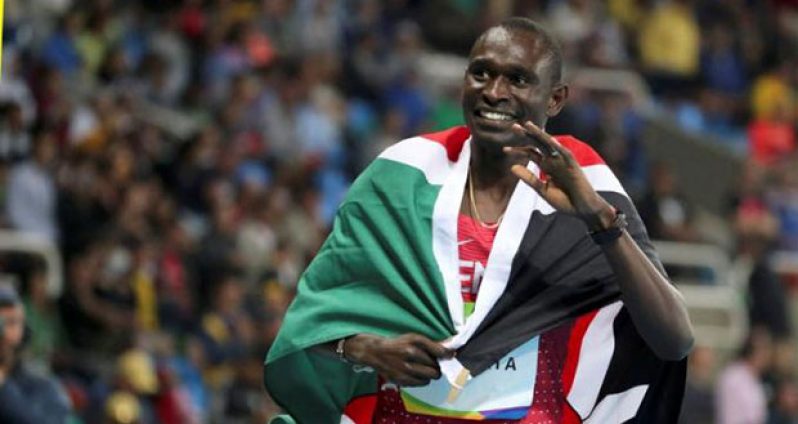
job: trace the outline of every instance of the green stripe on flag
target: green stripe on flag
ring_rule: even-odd
[[[391,160],[377,159],[354,183],[338,213],[331,234],[300,280],[297,296],[289,309],[276,341],[268,354],[265,381],[271,395],[301,423],[339,422],[341,409],[351,397],[376,388],[375,375],[367,373],[354,373],[350,365],[303,349],[358,333],[368,333],[389,336],[415,332],[440,341],[454,334],[441,275],[432,252],[432,214],[440,186],[429,184],[421,170]],[[302,406],[315,404],[319,410],[309,411]]]

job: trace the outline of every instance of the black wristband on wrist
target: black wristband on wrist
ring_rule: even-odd
[[[625,215],[622,211],[618,210],[609,228],[595,231],[590,231],[589,234],[595,243],[600,246],[606,245],[616,240],[621,237],[628,224],[626,220]]]

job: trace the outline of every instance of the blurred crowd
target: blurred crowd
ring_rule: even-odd
[[[262,363],[302,271],[322,243],[349,183],[381,149],[405,137],[461,123],[458,77],[448,85],[426,78],[433,55],[464,57],[479,32],[511,15],[527,15],[547,25],[563,43],[568,72],[583,67],[631,71],[644,77],[658,107],[678,126],[742,157],[747,163],[737,191],[729,194],[728,218],[737,240],[735,254],[750,256],[754,264],[752,302],[752,319],[757,325],[733,369],[716,378],[714,352],[700,347],[691,358],[692,370],[685,411],[687,423],[701,423],[725,416],[724,392],[745,383],[759,396],[754,423],[785,423],[798,421],[798,392],[791,362],[769,353],[793,339],[784,289],[765,260],[773,246],[798,251],[798,163],[796,159],[798,64],[798,2],[791,0],[437,0],[6,0],[0,104],[0,222],[4,226],[55,242],[64,261],[63,290],[57,298],[48,294],[45,264],[26,255],[2,254],[0,268],[21,290],[30,335],[24,340],[24,361],[39,373],[55,376],[73,406],[67,422],[104,423],[261,423],[278,410],[261,388]],[[549,132],[573,134],[595,145],[634,196],[654,239],[702,241],[692,207],[676,189],[676,172],[646,155],[641,112],[624,91],[575,88],[563,114],[550,124]]]

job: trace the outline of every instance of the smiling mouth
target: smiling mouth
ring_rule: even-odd
[[[501,112],[481,110],[477,110],[475,113],[476,116],[483,118],[487,120],[499,122],[510,122],[515,120],[515,117],[513,115]]]

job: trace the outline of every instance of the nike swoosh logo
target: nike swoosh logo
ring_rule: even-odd
[[[472,239],[468,239],[461,241],[456,244],[459,246],[461,246],[471,242],[475,240]]]

